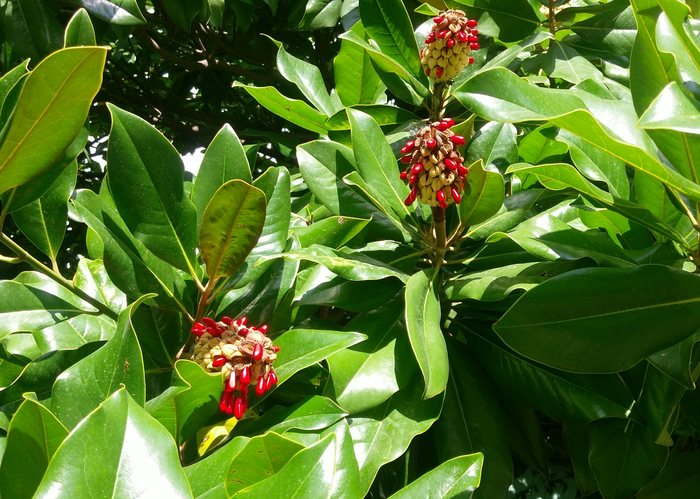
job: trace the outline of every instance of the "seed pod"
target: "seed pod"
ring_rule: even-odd
[[[426,47],[421,50],[420,57],[425,73],[432,79],[439,82],[451,80],[469,64],[473,62],[473,58],[470,58],[471,52],[479,49],[476,26],[478,21],[468,19],[463,11],[457,10],[446,10],[433,19],[434,25],[425,40]]]

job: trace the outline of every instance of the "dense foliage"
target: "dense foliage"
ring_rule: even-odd
[[[2,0],[2,71],[0,82],[0,241],[2,245],[0,295],[0,497],[484,497],[693,497],[700,486],[700,353],[694,346],[700,339],[700,81],[699,2],[687,0],[432,0],[425,4],[396,0],[120,0]],[[478,43],[464,35],[474,61],[451,80],[429,42],[445,8],[462,9],[478,26]],[[196,175],[185,173],[181,154],[207,147]]]

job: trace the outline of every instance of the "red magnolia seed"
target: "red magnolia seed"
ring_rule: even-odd
[[[406,180],[408,177],[408,173],[407,171],[403,171],[400,173],[400,177],[402,180]]]
[[[233,407],[233,414],[236,419],[241,419],[247,408],[247,404],[242,396],[235,399]]]
[[[471,19],[467,21],[467,25],[469,28],[473,28],[477,26],[478,22],[475,20]]]
[[[253,350],[253,357],[254,361],[259,361],[262,359],[263,355],[263,347],[260,343],[256,343]]]
[[[455,44],[456,43],[454,39],[455,38],[450,38],[446,43],[446,44],[448,48],[452,48]]]
[[[435,73],[437,78],[441,78],[443,74],[443,68],[439,66],[438,65],[435,69]]]
[[[463,177],[467,175],[468,171],[468,169],[461,164],[458,164],[458,175],[461,177]]]
[[[437,141],[434,139],[431,138],[426,140],[426,146],[430,149],[434,149],[437,145]],[[436,72],[437,74],[437,71]]]
[[[214,367],[219,367],[223,366],[226,362],[227,361],[226,357],[222,356],[215,356],[212,361],[213,368]]]
[[[233,319],[231,317],[227,316],[222,316],[220,320],[222,322],[227,325],[227,326],[232,324],[233,323]]]
[[[455,203],[460,203],[461,199],[461,197],[458,191],[453,186],[451,189],[451,195]]]
[[[446,201],[445,195],[442,189],[436,192],[436,199],[440,205],[440,206],[444,208],[447,206]]]
[[[270,381],[270,385],[276,385],[278,382],[278,378],[274,370],[275,369],[271,369],[269,375]]]
[[[469,57],[468,62],[469,64],[473,64],[475,60],[474,57]]]
[[[251,380],[251,371],[249,366],[244,366],[240,373],[239,378],[241,384],[244,385],[249,385]]]
[[[257,328],[259,332],[260,332],[264,335],[266,334],[268,330],[268,326],[267,324],[263,324]]]
[[[478,37],[473,35],[469,35],[468,37],[468,41],[471,43],[478,43]]]
[[[462,145],[466,142],[464,137],[459,135],[452,135],[451,137],[450,135],[450,140],[456,145]]]
[[[409,184],[415,184],[415,183],[418,179],[418,175],[416,174],[414,174],[409,177]]]
[[[479,50],[480,46],[478,43],[471,43],[470,46],[471,49],[474,50]]]
[[[407,164],[411,162],[411,157],[410,155],[408,156],[404,156],[400,158],[400,161],[405,164]]]
[[[442,121],[442,123],[446,124],[448,129],[449,128],[451,127],[455,124],[455,120],[451,118],[444,118]]]
[[[433,18],[433,20],[435,24],[439,24],[443,22],[445,18],[442,16],[437,16]]]
[[[460,43],[464,43],[467,42],[468,38],[466,33],[463,31],[459,31],[456,35],[457,39]]]
[[[448,29],[442,29],[437,33],[437,37],[438,39],[442,39],[445,38],[445,37],[449,31]]]
[[[414,174],[419,174],[423,169],[423,165],[420,163],[415,163],[412,167],[411,172]]]
[[[457,163],[451,159],[450,158],[446,158],[444,161],[445,166],[451,170],[451,171],[455,171],[457,168]]]
[[[265,380],[263,376],[260,376],[256,384],[255,390],[257,395],[260,396],[265,392],[266,384],[265,385]]]
[[[280,347],[276,345],[273,345],[273,351],[276,353],[280,351]]]

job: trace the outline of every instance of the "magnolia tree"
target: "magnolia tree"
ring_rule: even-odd
[[[311,1],[294,10],[284,1],[99,1],[50,2],[0,1],[6,33],[0,82],[0,242],[3,246],[0,288],[0,495],[4,497],[544,497],[664,498],[695,496],[700,485],[700,354],[694,347],[700,339],[700,167],[698,2],[677,0],[453,0],[414,5],[399,0]],[[229,70],[226,92],[236,93],[208,118],[196,86]],[[191,75],[189,101],[164,100],[162,114],[148,107],[172,90],[170,72],[159,70],[154,56]],[[216,129],[195,177],[185,173],[178,144],[185,153],[214,124]],[[274,49],[275,73],[255,65],[254,46]],[[229,116],[234,125],[247,119],[283,125],[264,132],[217,123]],[[264,30],[289,11],[294,29]],[[136,81],[140,98],[110,99]],[[271,36],[238,37],[248,22]],[[99,160],[107,163],[103,173],[85,173]],[[265,86],[265,77],[285,83]]]

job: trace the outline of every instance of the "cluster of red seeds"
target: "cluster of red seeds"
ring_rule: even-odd
[[[248,408],[248,393],[250,385],[255,386],[256,395],[260,396],[277,384],[278,378],[271,365],[276,359],[279,348],[272,344],[272,340],[265,335],[269,326],[263,325],[256,327],[248,325],[246,316],[236,319],[224,316],[218,322],[207,316],[192,326],[192,333],[198,337],[194,347],[193,360],[209,371],[222,372],[224,376],[224,388],[219,405],[221,411],[228,415],[233,415],[239,420]]]
[[[468,19],[463,11],[457,10],[448,10],[441,13],[433,19],[434,25],[425,40],[426,47],[420,50],[421,62],[427,75],[437,81],[451,80],[469,64],[474,62],[471,52],[480,48],[478,40],[477,20]]]
[[[400,175],[400,179],[407,180],[412,188],[404,203],[409,206],[417,199],[424,204],[446,208],[450,202],[459,203],[464,187],[464,183],[468,170],[464,165],[464,159],[456,147],[465,144],[465,137],[453,133],[450,129],[455,123],[452,118],[446,118],[440,121],[432,123],[420,129],[415,138],[408,140],[400,151],[403,155],[400,159],[401,163],[409,165]]]

